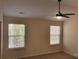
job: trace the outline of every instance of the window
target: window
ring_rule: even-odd
[[[50,45],[59,44],[60,44],[60,26],[50,26]]]
[[[8,24],[8,40],[9,38],[8,48],[20,48],[24,47],[25,43],[24,41],[25,39],[25,25],[23,24]]]

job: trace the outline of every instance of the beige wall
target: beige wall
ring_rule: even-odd
[[[0,23],[0,59],[1,57],[1,21]]]
[[[76,53],[78,53],[77,48],[78,50],[78,34],[77,36],[78,32],[77,28],[78,30],[77,24],[78,26],[77,20],[78,22],[77,16],[77,12],[76,15],[72,16],[69,20],[70,21],[65,21],[64,24],[64,41],[63,39],[64,43],[64,51],[74,56],[75,56],[79,55]]]
[[[0,58],[1,58],[1,38],[0,38]],[[0,15],[0,21],[2,16]],[[1,10],[0,10],[0,14],[1,14]],[[1,30],[0,33],[1,33]],[[1,36],[0,36],[1,37]]]
[[[49,26],[52,25],[60,25],[62,28],[63,23],[61,22],[54,22],[49,20],[39,19],[33,19],[29,18],[25,19],[21,18],[8,17],[4,17],[4,31],[3,29],[4,33],[4,58],[2,59],[14,59],[20,57],[25,57],[37,55],[51,53],[62,51],[63,49],[62,43],[60,45],[50,46],[49,41],[49,36],[50,38],[49,33]],[[26,48],[20,49],[14,49],[12,50],[7,48],[8,46],[7,47],[8,43],[6,42],[8,42],[8,38],[7,33],[8,29],[7,28],[8,23],[12,23],[10,22],[17,23],[21,23],[26,24],[26,31],[27,29],[26,36]],[[62,37],[60,38],[62,39]],[[60,41],[62,42],[62,40]]]
[[[3,19],[3,14],[2,10],[3,6],[2,8],[2,2],[4,1],[0,0],[0,21],[4,20]]]
[[[2,37],[2,27],[1,29],[2,25],[1,24],[4,24],[2,22],[3,18],[2,9],[2,0],[0,0],[0,55],[0,59],[1,59],[2,53],[1,49],[2,50],[1,46],[2,48],[1,44],[2,46],[1,42],[2,44],[1,40],[2,41],[1,37],[2,39],[1,35]]]

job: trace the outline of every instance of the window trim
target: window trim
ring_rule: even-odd
[[[10,49],[22,49],[26,48],[26,24],[22,23],[8,23],[8,25],[11,24],[21,24],[25,26],[25,30],[24,37],[24,47],[19,47],[13,48],[9,48],[9,34],[8,36],[9,32],[9,28],[8,30],[9,26],[7,27],[8,31],[7,30],[8,41],[7,48]]]
[[[60,28],[60,33],[59,38],[60,36],[59,41],[59,43],[54,44],[50,44],[51,46],[56,45],[60,45],[61,43],[61,26],[59,25],[50,25],[50,27],[53,26],[59,26]],[[51,35],[50,34],[50,36],[51,36]],[[51,40],[51,39],[50,38],[50,40]]]

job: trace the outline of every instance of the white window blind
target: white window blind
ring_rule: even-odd
[[[25,39],[25,25],[23,24],[8,24],[8,40],[9,38],[8,42],[9,40],[8,47],[11,48],[20,48],[24,47],[25,43],[24,41]]]
[[[50,45],[59,44],[60,44],[60,26],[50,26]]]

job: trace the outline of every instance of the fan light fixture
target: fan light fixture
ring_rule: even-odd
[[[60,16],[55,17],[58,19],[62,19],[62,17]]]

